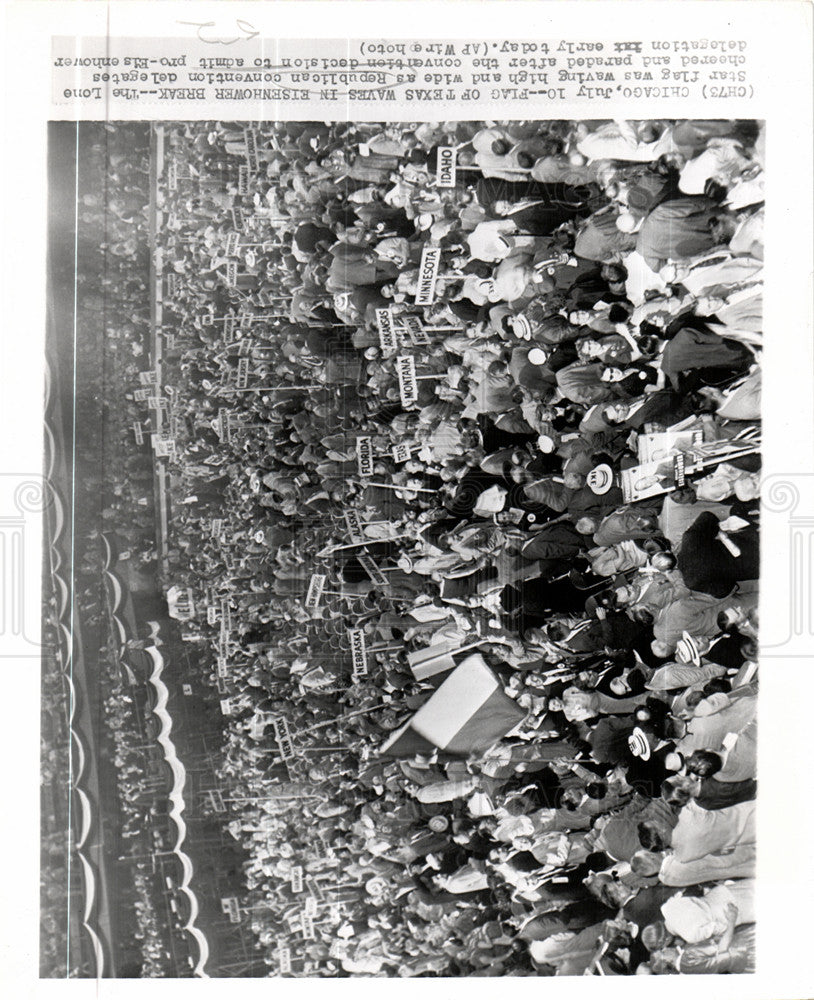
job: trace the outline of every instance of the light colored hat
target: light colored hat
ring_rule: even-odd
[[[531,324],[527,317],[520,315],[512,317],[511,324],[516,336],[525,339],[530,339],[532,332]],[[528,359],[534,364],[542,364],[542,361],[535,361],[531,359],[531,351]]]
[[[651,749],[650,744],[644,732],[637,726],[628,738],[628,746],[632,755],[644,761],[649,761],[651,754]]]
[[[699,667],[701,660],[700,651],[695,639],[685,630],[682,637],[677,643],[675,656],[677,661],[684,663],[691,663]]]
[[[595,495],[603,495],[609,491],[613,483],[613,472],[610,466],[606,464],[601,464],[590,471],[586,478],[586,483]]]

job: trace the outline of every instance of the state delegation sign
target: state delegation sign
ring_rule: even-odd
[[[359,437],[356,442],[356,451],[358,472],[361,477],[367,477],[373,474],[373,455],[371,437]]]
[[[406,409],[411,407],[418,401],[418,388],[415,367],[415,359],[410,355],[401,355],[396,358],[396,364],[400,397],[402,404]]]
[[[279,716],[274,718],[272,723],[274,728],[275,738],[279,748],[281,757],[285,761],[293,759],[297,756],[293,746],[293,742],[287,720],[283,717]]]
[[[354,677],[359,677],[366,676],[368,672],[366,641],[364,630],[360,628],[348,629],[348,637],[350,641],[353,665],[352,670]]]
[[[398,342],[394,324],[393,314],[391,308],[381,308],[376,310],[376,320],[378,328],[381,351],[386,352],[395,351],[398,347]]]
[[[431,305],[435,298],[435,289],[441,258],[441,247],[428,247],[423,250],[419,268],[418,285],[415,300],[415,305]]]
[[[311,578],[305,600],[304,605],[307,610],[314,611],[318,608],[327,577],[321,574],[314,574]]]
[[[351,543],[361,542],[365,539],[361,518],[358,511],[354,509],[348,509],[343,515]]]
[[[439,188],[454,188],[456,183],[457,151],[455,147],[437,147],[437,156],[436,185]]]

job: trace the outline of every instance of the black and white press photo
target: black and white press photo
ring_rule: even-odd
[[[48,191],[45,473],[54,498],[44,513],[39,976],[45,979],[670,976],[747,974],[756,971],[757,741],[763,342],[765,121],[714,115],[708,118],[468,119],[450,105],[453,120],[53,121],[48,126]]]

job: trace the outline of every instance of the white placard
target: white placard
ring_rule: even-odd
[[[358,511],[352,509],[344,512],[343,516],[348,530],[349,538],[352,543],[362,542],[364,539],[363,525]]]
[[[279,747],[281,756],[283,760],[289,760],[297,757],[287,720],[281,716],[273,718],[273,726],[275,734],[275,739]]]
[[[415,300],[415,305],[429,305],[433,303],[435,298],[435,289],[441,258],[441,247],[427,247],[423,250],[419,268],[418,285]]]
[[[320,574],[314,574],[311,578],[305,600],[304,605],[307,610],[315,610],[318,608],[324,587],[327,579],[326,575]]]
[[[368,672],[366,638],[364,630],[360,628],[348,629],[348,637],[351,645],[351,649],[353,665],[353,677],[359,677],[366,676]]]
[[[399,384],[399,391],[402,404],[405,408],[412,407],[418,400],[418,388],[415,367],[415,359],[410,355],[399,355],[396,360],[397,372]]]
[[[246,149],[246,159],[249,170],[253,173],[257,173],[259,169],[259,161],[257,145],[257,134],[255,129],[251,128],[244,128],[244,138]]]
[[[432,342],[419,317],[411,314],[400,317],[400,322],[404,329],[411,344],[415,346],[427,346]]]
[[[456,183],[456,174],[457,152],[456,147],[446,147],[442,146],[437,148],[436,186],[439,188],[454,188]]]
[[[374,471],[373,464],[374,458],[372,448],[371,438],[366,436],[357,438],[356,445],[356,451],[358,472],[360,476],[365,477],[372,475]]]
[[[238,253],[240,238],[239,232],[230,232],[227,236],[225,252],[227,256],[233,256]]]
[[[378,328],[380,345],[382,351],[390,352],[398,349],[398,341],[393,318],[392,308],[381,308],[376,310],[376,320]]]

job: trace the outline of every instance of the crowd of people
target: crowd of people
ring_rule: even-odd
[[[170,517],[162,585],[188,597],[182,615],[222,700],[224,743],[221,777],[230,799],[229,828],[248,850],[243,903],[271,971],[333,976],[653,974],[751,971],[754,960],[755,772],[762,305],[763,128],[751,121],[691,121],[198,124],[165,124],[155,265],[162,274],[162,359],[156,386],[174,442],[168,458]],[[474,655],[517,709],[514,726],[452,753],[443,745],[401,750],[401,728]],[[136,495],[125,471],[122,496]]]

